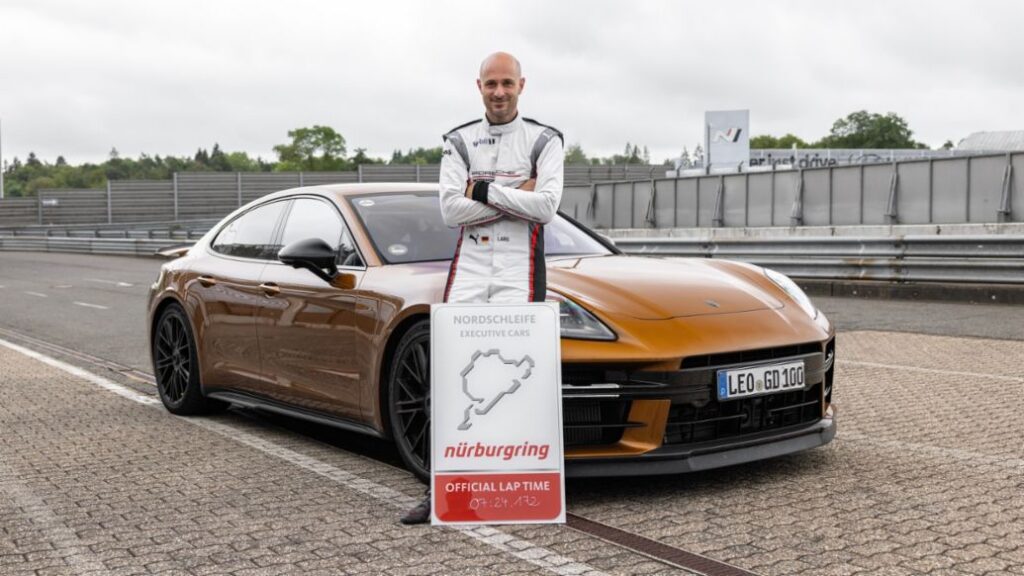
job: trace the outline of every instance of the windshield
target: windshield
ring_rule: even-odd
[[[447,227],[442,220],[438,194],[426,192],[361,195],[350,197],[349,201],[356,211],[381,258],[389,264],[445,260],[453,257],[460,229]],[[546,256],[609,254],[609,249],[560,215],[544,227],[545,252]]]

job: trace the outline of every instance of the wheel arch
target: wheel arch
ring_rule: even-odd
[[[169,411],[175,415],[188,416],[215,413],[227,409],[229,402],[207,397],[204,390],[201,351],[196,335],[196,329],[193,318],[184,302],[174,292],[166,292],[153,307],[152,319],[149,324],[150,356],[153,367],[153,374],[159,397]],[[195,355],[191,375],[187,377],[189,381],[184,388],[185,392],[180,397],[169,400],[165,397],[165,392],[159,383],[159,371],[157,370],[155,348],[156,331],[163,317],[172,306],[177,306],[180,310],[192,349]]]
[[[151,345],[155,336],[156,327],[162,315],[166,309],[172,305],[177,305],[183,310],[191,325],[192,320],[184,304],[175,296],[171,294],[166,294],[156,305],[153,309],[153,313],[151,317],[148,333]]]
[[[197,335],[197,331],[187,307],[183,301],[173,292],[166,292],[154,307],[148,328],[149,344],[149,352],[152,365],[155,361],[153,354],[153,350],[155,339],[157,326],[162,315],[170,306],[177,305],[182,311],[187,321],[192,334],[193,339],[196,350],[196,360],[201,368],[202,363],[200,346],[196,339]],[[156,377],[156,368],[154,363],[153,368],[154,377]],[[200,367],[200,381],[202,372]]]
[[[429,311],[419,311],[410,314],[401,320],[391,332],[384,349],[380,365],[378,385],[378,412],[381,418],[381,425],[386,438],[392,439],[390,416],[388,408],[388,379],[391,367],[391,360],[400,341],[411,328],[420,321],[429,321],[430,316]]]

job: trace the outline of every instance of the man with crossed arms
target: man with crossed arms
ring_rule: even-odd
[[[519,115],[518,99],[525,85],[519,61],[509,54],[498,51],[482,62],[477,83],[485,108],[484,117],[462,125],[445,134],[440,174],[440,194],[442,215],[447,226],[462,228],[445,287],[444,301],[464,303],[509,303],[544,302],[546,290],[543,226],[554,218],[562,196],[564,155],[562,134],[558,130]],[[408,524],[425,523],[430,517],[430,494],[404,516],[402,522]]]

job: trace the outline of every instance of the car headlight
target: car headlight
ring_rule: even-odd
[[[616,334],[593,315],[581,306],[557,293],[548,293],[546,300],[559,303],[561,337],[568,338],[594,340],[613,340],[617,338]]]
[[[803,290],[791,279],[786,275],[764,267],[764,272],[767,277],[778,286],[791,298],[813,319],[818,317],[818,311]]]

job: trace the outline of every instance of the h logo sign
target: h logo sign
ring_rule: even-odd
[[[715,142],[719,142],[736,143],[742,130],[741,128],[733,127],[726,130],[721,130],[715,131],[712,141]]]

